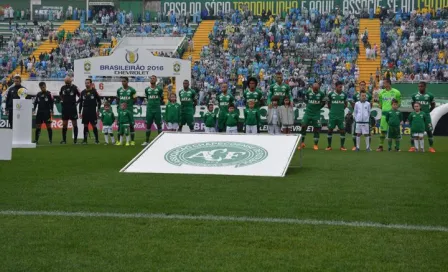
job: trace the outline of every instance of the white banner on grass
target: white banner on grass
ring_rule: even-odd
[[[283,135],[279,136],[261,135],[236,134],[232,135],[222,134],[178,133],[162,133],[147,147],[120,171],[128,173],[158,173],[236,175],[257,176],[269,176],[284,177],[300,139],[300,135]]]

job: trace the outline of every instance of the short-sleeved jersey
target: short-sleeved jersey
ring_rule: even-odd
[[[421,133],[425,132],[426,124],[427,123],[426,116],[427,116],[424,112],[420,111],[419,113],[415,112],[413,112],[409,115],[408,119],[411,127],[411,132],[414,133]]]
[[[248,89],[245,90],[243,94],[243,96],[246,102],[246,108],[250,107],[249,106],[249,102],[251,101],[254,101],[254,108],[259,108],[261,104],[260,105],[263,95],[260,89],[256,88],[253,92]]]
[[[388,125],[392,127],[399,127],[402,120],[403,120],[403,116],[401,112],[397,110],[393,110],[393,109],[385,114]]]
[[[137,96],[136,91],[135,89],[129,86],[127,87],[129,88],[125,89],[122,87],[120,87],[117,91],[117,97],[120,103],[126,102],[127,104],[127,109],[132,109],[134,104],[134,100],[136,97]]]
[[[179,96],[183,112],[188,111],[194,111],[194,102],[196,99],[196,92],[193,90],[189,88],[188,90],[183,89],[179,91]]]
[[[345,111],[347,99],[347,95],[346,94],[342,92],[339,94],[336,92],[331,92],[328,97],[328,102],[330,106],[330,117],[333,118],[339,118],[343,120],[345,115]]]
[[[163,97],[163,89],[157,86],[154,88],[149,87],[145,88],[145,96],[147,100],[147,112],[148,110],[155,111],[161,111],[160,107],[162,103]]]
[[[325,94],[321,91],[317,91],[319,92],[315,93],[311,90],[307,92],[305,96],[305,100],[307,101],[307,105],[305,110],[305,114],[309,116],[320,116],[320,114],[324,99],[325,99]]]
[[[361,92],[357,92],[353,97],[353,102],[355,103],[359,101],[361,101]],[[372,95],[368,92],[366,92],[366,101],[371,102],[372,100]]]
[[[224,95],[225,94],[220,94],[217,98],[218,103],[219,107],[219,112],[220,112],[219,116],[222,118],[223,118],[227,115],[225,115],[228,111],[228,106],[229,104],[234,102],[234,99],[232,95],[228,94]],[[222,111],[222,115],[221,113]]]
[[[276,96],[279,98],[278,105],[283,105],[283,102],[285,97],[289,97],[292,102],[291,91],[289,85],[282,83],[284,84],[279,85],[278,83],[275,83],[270,86],[268,98],[268,103],[270,103],[272,98],[272,97]]]
[[[431,105],[434,101],[434,97],[432,93],[426,92],[423,94],[422,94],[418,92],[412,96],[412,101],[413,103],[418,102],[421,104],[421,111],[425,112],[426,113],[430,113]]]
[[[106,111],[107,110],[103,110],[101,113],[101,118],[103,126],[112,126],[112,125],[115,120],[115,116],[112,110]]]
[[[77,97],[81,96],[80,95],[80,91],[76,85],[69,85],[65,84],[67,85],[62,86],[59,93],[60,99],[62,103],[62,107],[67,107],[69,108],[76,107]]]
[[[379,94],[379,102],[381,106],[382,111],[385,112],[392,110],[392,100],[395,99],[398,101],[399,105],[401,104],[401,93],[397,90],[393,88],[390,88],[392,89],[388,91],[385,89],[381,90]]]

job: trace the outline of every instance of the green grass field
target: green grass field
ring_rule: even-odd
[[[437,137],[435,144],[437,153],[379,152],[324,151],[326,137],[322,134],[319,151],[305,149],[303,167],[299,168],[299,155],[295,155],[285,178],[152,174],[122,174],[118,171],[141,150],[142,146],[126,147],[87,145],[43,145],[33,150],[15,149],[12,162],[0,162],[0,271],[272,271],[448,271],[448,138]],[[132,214],[152,214],[210,216],[223,216],[221,221],[194,218],[188,219],[175,217],[145,218],[111,216],[109,217],[6,214],[6,211],[86,212]],[[290,223],[261,221],[253,222],[224,220],[231,217],[244,217],[325,220],[329,221],[362,222],[358,226]],[[402,228],[406,225],[441,226],[441,230],[411,230]],[[383,224],[398,224],[398,227],[385,228],[361,225],[368,222]],[[404,137],[402,150],[409,149],[409,137]],[[333,138],[333,147],[339,147],[339,136]],[[43,131],[40,143],[46,143],[46,131]],[[59,142],[60,131],[55,131],[55,142]],[[307,147],[312,146],[312,137],[307,137]],[[137,134],[139,145],[143,140],[143,134]],[[378,139],[374,138],[372,145],[377,148]],[[346,146],[351,147],[350,138]]]

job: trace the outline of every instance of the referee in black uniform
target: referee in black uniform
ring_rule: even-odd
[[[36,121],[35,138],[35,143],[38,144],[39,137],[41,132],[41,125],[45,122],[48,133],[49,141],[50,145],[52,142],[52,129],[51,125],[52,121],[51,118],[53,111],[54,100],[50,92],[46,90],[46,86],[45,82],[40,82],[39,87],[41,91],[37,94],[34,101],[33,112],[35,115],[37,106],[38,108],[35,121]]]
[[[92,79],[86,79],[85,82],[86,89],[81,92],[79,103],[79,115],[81,116],[84,127],[84,139],[83,144],[87,144],[87,138],[89,134],[88,125],[91,124],[93,128],[93,132],[95,137],[95,144],[99,144],[98,136],[97,121],[99,115],[99,111],[101,106],[101,99],[96,89],[93,88]]]
[[[63,80],[65,81],[65,85],[61,87],[59,94],[61,102],[62,110],[62,120],[63,124],[62,133],[62,139],[61,144],[66,144],[66,140],[68,125],[68,121],[70,120],[72,124],[73,128],[74,140],[74,144],[77,144],[78,130],[77,121],[78,117],[78,113],[76,108],[77,98],[80,97],[80,92],[77,86],[72,84],[72,81],[70,77],[67,77]]]
[[[7,91],[7,95],[5,103],[5,112],[8,116],[9,127],[12,129],[13,127],[13,100],[16,99],[20,99],[20,97],[19,92],[18,94],[19,89],[24,88],[21,84],[21,77],[19,76],[15,76],[13,77],[14,83],[14,85],[10,86]]]

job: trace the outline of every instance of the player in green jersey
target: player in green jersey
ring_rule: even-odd
[[[279,98],[278,105],[282,107],[283,103],[285,97],[289,97],[290,101],[293,101],[291,91],[289,85],[283,83],[283,75],[281,72],[277,72],[276,75],[276,82],[270,86],[267,104],[269,105],[271,102],[272,97],[276,96]]]
[[[122,145],[123,139],[123,135],[126,135],[126,146],[129,146],[129,142],[130,138],[129,137],[130,129],[134,124],[134,122],[133,113],[127,109],[127,102],[122,102],[120,110],[118,114],[118,120],[117,122],[120,129],[119,132],[119,141],[115,144],[118,146]]]
[[[226,124],[225,126],[228,110],[228,105],[234,103],[234,98],[232,95],[228,94],[228,85],[227,83],[223,83],[221,84],[221,88],[222,94],[218,95],[217,99],[219,107],[218,126],[219,133],[220,132],[225,132],[226,130]]]
[[[340,134],[340,144],[341,142],[340,150],[345,151],[347,150],[344,145],[345,143],[345,109],[347,106],[347,95],[342,92],[343,83],[339,81],[335,85],[335,92],[330,93],[328,97],[328,101],[327,105],[330,110],[329,117],[328,134],[327,139],[328,137],[328,146],[325,150],[332,150],[331,143],[332,145],[332,137],[334,128],[338,127]]]
[[[427,116],[426,113],[422,112],[421,109],[421,105],[419,102],[415,102],[413,106],[415,111],[411,113],[408,118],[409,124],[411,128],[411,132],[414,139],[415,152],[420,152],[418,151],[424,152],[424,140],[423,136],[426,129],[428,120],[426,120]]]
[[[353,96],[353,100],[351,101],[351,105],[354,110],[355,103],[359,101],[361,101],[361,93],[365,93],[366,95],[366,101],[368,101],[371,105],[372,107],[372,100],[373,98],[371,94],[367,91],[366,87],[366,83],[365,81],[361,81],[359,84],[359,86],[360,90]],[[355,133],[356,127],[356,122],[353,122],[352,132],[353,138],[353,145],[352,151],[356,151],[356,139],[355,135],[357,134]],[[369,127],[369,133],[368,137],[370,142],[372,138],[371,135],[371,130]]]
[[[252,101],[254,102],[254,108],[259,109],[261,105],[263,97],[261,90],[257,88],[258,81],[255,78],[251,77],[253,78],[249,78],[248,83],[249,87],[245,90],[243,94],[243,98],[245,99],[247,109],[249,106],[249,102]]]
[[[388,125],[385,116],[388,111],[392,110],[392,100],[396,99],[400,107],[401,101],[401,94],[398,90],[391,87],[391,82],[389,78],[385,78],[384,81],[384,89],[380,91],[379,96],[379,105],[382,111],[382,116],[380,126],[380,133],[381,131],[380,140],[380,144],[377,151],[383,151],[383,147],[386,136]]]
[[[115,139],[113,133],[113,124],[115,120],[115,116],[112,110],[111,109],[110,104],[109,102],[105,102],[103,111],[101,113],[101,119],[103,128],[102,131],[104,133],[105,141],[105,145],[109,145],[109,136],[110,134],[112,144],[115,144]]]
[[[196,92],[192,89],[190,88],[190,84],[188,80],[184,80],[183,85],[183,89],[179,91],[179,100],[180,98],[182,116],[179,131],[183,131],[182,130],[183,125],[187,124],[188,125],[191,132],[195,131],[194,130],[194,118],[195,108],[197,104],[197,96]]]
[[[155,123],[159,134],[162,132],[162,128],[161,105],[164,105],[163,89],[156,85],[157,81],[157,76],[153,75],[150,80],[150,86],[145,89],[145,96],[147,100],[146,111],[146,141],[141,145],[146,146],[149,142],[150,137],[152,124]]]
[[[398,101],[394,99],[392,101],[392,110],[386,113],[386,120],[388,124],[388,130],[387,134],[388,142],[388,151],[392,151],[392,141],[395,140],[395,149],[397,152],[400,151],[400,147],[401,133],[400,125],[401,125],[403,120],[403,116],[401,112],[399,111],[398,110]]]
[[[325,99],[325,94],[320,90],[320,86],[318,83],[314,83],[311,91],[308,91],[305,95],[305,100],[307,104],[304,116],[303,116],[301,125],[302,127],[301,131],[302,137],[302,142],[300,148],[304,148],[305,146],[304,140],[305,142],[306,131],[308,126],[313,126],[314,138],[314,150],[318,150],[319,132],[320,132],[321,124],[320,120],[321,118],[321,110],[325,104],[324,97]]]
[[[428,137],[429,147],[429,152],[434,153],[436,152],[433,146],[433,131],[432,122],[431,118],[430,113],[435,107],[435,102],[433,94],[426,91],[426,82],[420,82],[418,86],[419,92],[412,96],[412,104],[419,102],[421,106],[421,110],[426,116],[427,124],[426,128],[426,132]],[[411,143],[412,147],[408,150],[411,152],[415,152],[414,140],[411,136]],[[411,133],[412,135],[412,130]]]
[[[128,85],[129,81],[128,77],[123,77],[121,78],[122,86],[117,91],[117,105],[119,105],[124,102],[127,104],[127,108],[132,114],[133,112],[133,106],[136,101],[137,95],[136,90]],[[131,141],[131,145],[135,145],[134,138],[135,140],[135,131],[133,126],[130,127]],[[121,110],[119,109],[119,107],[117,111]]]

